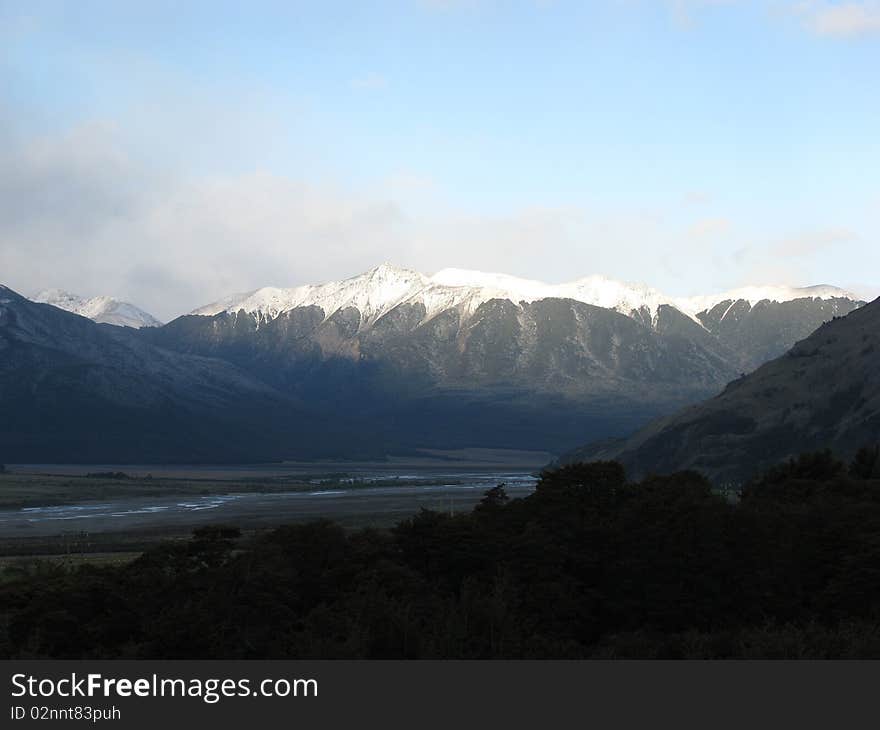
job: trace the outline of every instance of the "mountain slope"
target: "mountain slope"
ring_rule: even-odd
[[[860,304],[842,296],[832,296],[778,301],[741,299],[723,299],[710,309],[701,311],[697,316],[703,326],[731,351],[739,354],[739,361],[742,372],[749,372],[764,363],[782,354],[796,342],[812,332],[825,322],[848,314]]]
[[[91,462],[216,461],[280,458],[310,449],[317,440],[330,440],[329,431],[322,431],[320,418],[302,418],[302,411],[290,399],[225,362],[167,351],[144,342],[133,330],[95,323],[49,305],[31,302],[6,287],[0,289],[0,462],[80,461]]]
[[[717,344],[700,325],[676,311],[661,315],[664,322],[678,316],[680,332],[663,333],[619,312],[564,298],[515,303],[495,297],[477,305],[462,299],[441,311],[431,312],[422,301],[393,301],[393,306],[380,296],[383,286],[359,291],[356,301],[347,293],[322,307],[304,304],[270,317],[264,312],[240,311],[182,317],[161,328],[141,332],[141,336],[167,349],[227,360],[320,413],[336,413],[368,432],[382,434],[389,446],[449,448],[473,445],[516,448],[574,447],[585,435],[623,434],[646,420],[716,391],[736,372],[716,350]]]
[[[89,298],[83,298],[65,291],[57,289],[48,289],[42,291],[32,298],[34,302],[48,304],[90,319],[96,322],[136,328],[161,326],[162,322],[143,310],[129,303],[104,296]]]
[[[743,301],[746,306],[762,315],[742,318],[739,329],[730,326],[734,320],[718,316],[720,326],[704,324],[695,308],[705,300],[686,305],[649,288],[592,277],[554,286],[504,275],[448,269],[431,276],[385,264],[343,281],[291,289],[269,288],[227,298],[156,329],[142,330],[140,336],[167,349],[226,360],[318,413],[335,415],[361,433],[373,435],[389,452],[395,449],[475,446],[546,449],[557,453],[592,438],[622,435],[654,418],[718,392],[729,379],[787,347],[825,319],[860,305],[838,289],[809,290],[781,289],[760,293],[791,301]]]
[[[719,481],[740,481],[750,474],[805,451],[829,448],[847,457],[863,446],[880,441],[880,299],[841,318],[828,322],[781,357],[766,364],[748,376],[731,382],[721,395],[652,424],[624,441],[587,446],[566,456],[563,461],[619,459],[635,477],[651,471],[666,472],[682,469],[697,469]]]

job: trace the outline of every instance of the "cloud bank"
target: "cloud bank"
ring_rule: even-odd
[[[376,185],[370,196],[327,184],[318,185],[259,170],[238,174],[180,177],[178,171],[155,169],[128,155],[113,126],[96,124],[76,127],[59,137],[23,140],[6,135],[0,142],[0,280],[27,295],[51,286],[87,295],[106,294],[129,300],[166,320],[226,295],[270,285],[287,286],[331,280],[356,274],[386,260],[430,272],[449,266],[491,270],[561,282],[594,273],[647,282],[678,294],[697,293],[682,288],[685,282],[702,282],[701,289],[725,288],[761,271],[780,274],[780,282],[804,271],[783,262],[794,255],[803,259],[855,236],[847,231],[808,233],[771,245],[742,248],[735,220],[704,214],[708,196],[700,194],[702,205],[694,206],[687,197],[670,210],[591,210],[586,206],[533,206],[495,215],[467,213],[444,204],[428,179],[404,172]]]

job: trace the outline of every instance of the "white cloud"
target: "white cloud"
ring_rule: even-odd
[[[841,286],[864,296],[866,286],[851,286],[844,280],[836,280],[828,273],[827,264],[829,257],[836,262],[845,262],[853,256],[852,246],[861,238],[857,232],[842,227],[794,231],[786,235],[766,240],[743,250],[741,256],[741,272],[748,284],[781,284],[798,285],[827,284]]]
[[[824,1],[813,0],[796,4],[796,10],[801,16],[806,27],[816,35],[838,38],[844,38],[880,34],[880,2],[849,2],[835,3]]]
[[[806,31],[819,36],[842,39],[880,34],[880,0],[843,1],[827,0],[781,0],[774,4],[767,3],[771,10],[771,16],[793,14],[798,18]],[[699,15],[710,9],[728,6],[755,4],[755,0],[667,0],[667,4],[677,25],[684,29],[690,29],[696,26]]]
[[[369,199],[329,186],[311,185],[264,172],[181,180],[173,176],[149,175],[127,158],[101,128],[82,128],[54,141],[44,140],[6,153],[0,163],[0,274],[3,282],[27,294],[48,286],[66,288],[88,295],[104,293],[127,298],[166,318],[232,291],[272,284],[285,285],[339,277],[340,273],[354,273],[386,258],[407,258],[399,228],[405,218],[391,199]]]
[[[146,171],[129,157],[106,126],[75,129],[64,136],[23,145],[0,144],[7,151],[0,163],[0,281],[27,295],[46,287],[65,288],[85,295],[108,294],[132,301],[165,320],[234,292],[271,285],[288,286],[332,280],[361,272],[385,260],[429,272],[450,266],[501,271],[559,282],[592,273],[649,280],[665,258],[672,236],[663,242],[662,221],[654,216],[631,211],[592,213],[579,206],[537,206],[495,214],[469,214],[445,202],[429,178],[410,170],[377,182],[366,195],[328,184],[315,184],[264,171],[180,178],[177,169],[164,174]]]

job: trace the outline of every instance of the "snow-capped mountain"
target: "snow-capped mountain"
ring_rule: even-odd
[[[720,391],[725,383],[784,351],[824,322],[861,306],[854,296],[835,288],[752,290],[679,300],[649,287],[593,276],[558,285],[493,273],[448,269],[429,275],[384,264],[347,280],[288,288],[266,288],[226,298],[158,328],[141,330],[139,334],[165,349],[226,360],[320,413],[332,413],[363,430],[358,442],[368,437],[413,447],[454,448],[471,445],[557,450],[578,441],[624,433],[650,418]]]
[[[265,288],[227,298],[196,310],[192,315],[201,318],[232,317],[240,328],[258,330],[295,314],[297,323],[317,317],[316,326],[326,322],[321,339],[321,351],[362,358],[368,339],[374,343],[383,339],[379,332],[403,328],[418,340],[421,356],[444,345],[428,340],[428,331],[435,330],[442,339],[453,333],[463,349],[473,329],[485,321],[493,303],[507,303],[504,317],[515,318],[502,337],[509,348],[531,348],[521,337],[538,337],[550,326],[556,336],[564,329],[572,343],[584,336],[585,320],[594,316],[581,308],[571,311],[575,321],[562,324],[539,319],[531,323],[542,303],[562,302],[575,303],[622,315],[663,336],[667,343],[674,337],[698,346],[737,372],[747,372],[778,355],[826,321],[845,314],[863,304],[856,295],[833,286],[804,287],[754,286],[709,295],[674,298],[646,285],[621,282],[602,276],[590,276],[557,285],[501,274],[448,268],[429,275],[385,263],[357,276],[340,281],[289,288]],[[587,356],[593,358],[596,342],[586,342]],[[573,370],[571,386],[584,385]],[[344,321],[345,326],[331,336],[326,333]],[[428,360],[438,368],[436,355]],[[615,342],[624,336],[615,331]],[[642,364],[651,360],[644,354]],[[724,374],[714,368],[717,378]]]
[[[236,376],[266,389],[264,396],[235,400],[225,432],[200,458],[226,459],[232,441],[241,447],[239,458],[283,459],[306,454],[381,455],[422,448],[449,449],[471,447],[540,449],[558,453],[585,442],[630,433],[649,420],[721,391],[725,384],[781,353],[825,323],[863,305],[852,295],[834,288],[743,290],[694,299],[675,299],[649,287],[593,276],[555,285],[498,274],[449,269],[431,275],[384,265],[343,281],[288,289],[269,288],[230,297],[159,327],[152,318],[109,319],[120,308],[103,299],[85,300],[58,292],[45,292],[36,298],[96,319],[140,327],[102,327],[56,308],[18,301],[8,290],[0,292],[0,349],[21,354],[0,360],[10,372],[0,393],[0,409],[18,408],[23,420],[32,406],[14,398],[34,391],[45,400],[45,419],[52,418],[53,403],[100,405],[95,396],[131,404],[166,387],[145,372],[133,381],[131,357],[143,354],[148,371],[161,372],[161,358],[180,359],[174,378],[183,384],[187,367],[208,396],[216,385],[218,399],[228,390],[226,377],[203,382],[202,376],[232,368]],[[72,379],[70,364],[95,361],[85,380]],[[146,431],[135,408],[128,443],[135,443]],[[38,346],[25,350],[4,347],[27,340]],[[190,416],[199,417],[207,406],[202,398]],[[173,397],[185,398],[183,386]]]
[[[135,328],[161,326],[163,323],[150,314],[132,304],[104,296],[86,298],[58,289],[48,289],[40,292],[32,298],[33,302],[48,304],[90,319],[96,322]]]
[[[748,302],[752,307],[763,301],[781,303],[800,299],[823,300],[841,299],[857,302],[860,297],[836,287],[826,286],[799,288],[780,286],[748,287],[710,295],[690,297],[671,297],[647,285],[622,282],[596,275],[561,284],[550,284],[503,274],[448,268],[431,276],[385,263],[357,276],[341,281],[287,288],[264,288],[226,298],[195,310],[192,315],[211,316],[224,312],[236,313],[242,310],[262,321],[272,320],[280,314],[300,307],[315,306],[322,310],[326,318],[351,306],[361,314],[361,328],[372,324],[401,304],[422,304],[425,309],[424,322],[443,312],[454,308],[467,320],[483,304],[493,299],[506,300],[518,305],[548,299],[568,299],[612,310],[656,326],[660,306],[671,306],[703,326],[700,315],[727,301],[729,310],[737,302]]]

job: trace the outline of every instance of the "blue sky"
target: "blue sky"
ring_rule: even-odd
[[[880,293],[880,93],[880,3],[785,0],[608,0],[603,2],[452,0],[380,2],[190,3],[0,2],[0,280],[26,293],[48,286],[123,296],[167,318],[228,293],[264,285],[291,285],[348,276],[386,259],[429,272],[447,266],[487,269],[558,282],[594,273],[647,283],[679,296],[753,283],[838,284],[871,296]]]

